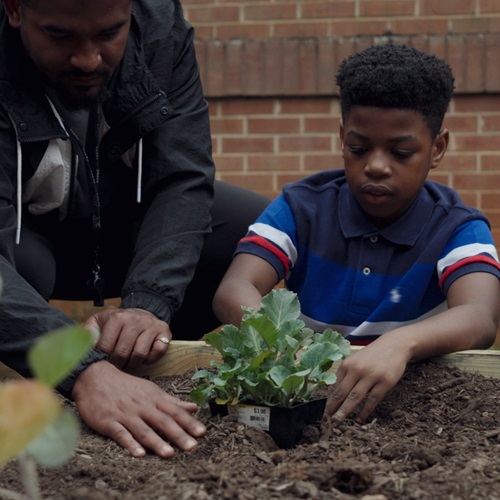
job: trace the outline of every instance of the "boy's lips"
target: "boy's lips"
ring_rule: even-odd
[[[367,185],[361,188],[361,193],[376,196],[388,196],[392,194],[392,191],[387,187],[383,185],[375,185],[371,184],[373,185]]]
[[[371,203],[379,203],[383,201],[387,200],[388,197],[392,196],[392,191],[387,187],[383,185],[367,185],[361,188],[361,192],[365,199],[367,201]]]

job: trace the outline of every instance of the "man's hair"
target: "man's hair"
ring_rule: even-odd
[[[347,58],[340,64],[336,77],[336,82],[340,89],[341,112],[344,121],[354,105],[419,110],[430,130],[433,139],[439,132],[454,89],[454,79],[450,66],[444,61],[434,56],[406,46],[388,44],[368,48]]]

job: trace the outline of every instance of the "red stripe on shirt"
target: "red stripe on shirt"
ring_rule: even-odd
[[[283,265],[285,269],[285,274],[288,274],[290,267],[291,262],[289,258],[285,254],[263,237],[257,235],[245,237],[240,240],[241,243],[248,242],[256,244],[266,249],[278,258]]]
[[[470,257],[463,259],[448,267],[443,273],[439,281],[439,285],[442,289],[444,282],[449,275],[461,267],[468,264],[473,263],[481,262],[489,264],[495,267],[500,270],[500,264],[494,259],[490,257],[483,255],[478,255],[476,256]]]

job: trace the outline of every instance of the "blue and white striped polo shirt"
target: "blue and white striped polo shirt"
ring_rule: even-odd
[[[287,288],[297,293],[300,301],[303,321],[317,332],[329,327],[340,332],[354,344],[366,344],[386,332],[435,314],[447,308],[446,293],[450,285],[462,275],[473,272],[488,272],[500,278],[500,267],[488,221],[482,213],[463,204],[456,193],[450,188],[428,181],[411,207],[397,221],[380,230],[367,218],[347,186],[343,169],[313,175],[299,182],[285,186],[282,195],[272,202],[239,243],[236,253],[251,253],[264,259],[274,267],[281,281],[284,277]]]

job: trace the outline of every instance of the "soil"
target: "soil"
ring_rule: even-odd
[[[207,410],[200,410],[199,418],[207,424],[208,432],[194,452],[177,454],[167,461],[149,454],[144,459],[134,459],[113,442],[84,428],[78,448],[69,463],[61,467],[39,469],[40,481],[44,498],[69,500],[232,499],[361,499],[368,500],[401,499],[500,499],[500,380],[463,372],[453,367],[424,362],[410,365],[403,379],[378,407],[371,420],[362,426],[350,419],[334,426],[326,416],[319,425],[306,427],[299,445],[289,450],[278,449],[266,432],[239,424],[230,417],[212,417]],[[161,387],[185,399],[192,384],[188,376],[157,379]],[[22,491],[18,478],[17,465],[14,460],[0,474],[0,487]]]

